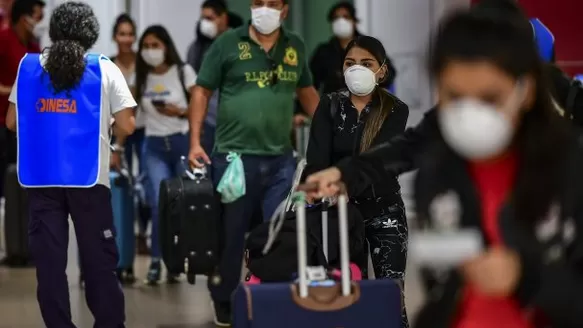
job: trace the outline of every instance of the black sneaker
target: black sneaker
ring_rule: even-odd
[[[213,304],[215,317],[214,320],[215,325],[219,327],[231,327],[231,306],[230,302],[214,302]]]

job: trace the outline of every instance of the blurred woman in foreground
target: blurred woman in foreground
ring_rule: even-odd
[[[551,100],[542,72],[542,65],[530,30],[513,21],[475,11],[457,13],[444,22],[436,39],[430,62],[430,70],[436,82],[440,103],[438,111],[439,135],[425,147],[416,183],[416,205],[418,218],[424,226],[435,231],[456,231],[474,229],[480,232],[483,242],[483,251],[475,257],[467,259],[449,270],[441,271],[416,322],[417,327],[495,328],[504,327],[523,328],[546,327],[583,327],[583,244],[577,234],[583,229],[583,176],[580,169],[583,164],[583,141],[557,113]],[[318,196],[337,193],[337,185],[328,183],[331,170],[308,177],[307,181],[319,184]]]

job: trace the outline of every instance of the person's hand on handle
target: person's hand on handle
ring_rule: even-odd
[[[339,193],[341,188],[340,184],[341,180],[341,172],[336,167],[333,167],[317,172],[307,177],[305,186],[309,186],[307,191],[308,197],[315,198],[319,198],[335,196]]]
[[[299,127],[305,124],[307,120],[307,118],[305,115],[301,114],[296,114],[293,119],[294,123],[294,127]]]
[[[191,166],[197,168],[204,168],[206,164],[207,165],[211,164],[210,158],[209,157],[203,148],[200,144],[196,144],[198,145],[191,146],[191,147],[188,158]]]

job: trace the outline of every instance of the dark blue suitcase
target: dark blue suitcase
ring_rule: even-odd
[[[402,295],[400,286],[394,280],[367,280],[356,282],[350,282],[347,215],[346,196],[340,196],[338,202],[340,226],[340,243],[342,282],[338,283],[331,281],[309,283],[307,279],[305,205],[304,198],[301,193],[296,199],[298,242],[298,284],[282,283],[270,283],[255,285],[241,285],[235,292],[233,302],[233,328],[320,328],[324,327],[335,328],[361,328],[368,327],[401,328]]]
[[[351,295],[344,298],[338,285],[331,287],[310,287],[309,296],[303,299],[298,295],[298,288],[288,283],[278,283],[254,285],[241,285],[234,294],[233,321],[233,328],[320,328],[324,327],[361,328],[368,327],[401,328],[401,289],[393,280],[365,280],[357,283],[353,282]]]
[[[134,228],[135,216],[135,207],[131,183],[128,177],[117,172],[112,171],[110,174],[111,198],[114,220],[114,225],[116,229],[116,239],[119,255],[118,270],[128,270],[133,268],[135,253],[135,232]]]

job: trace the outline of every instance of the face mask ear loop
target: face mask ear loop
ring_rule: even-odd
[[[375,85],[377,86],[379,85],[379,81],[376,80],[376,74],[381,71],[386,62],[386,58],[381,64],[378,70],[374,73],[375,79]]]

